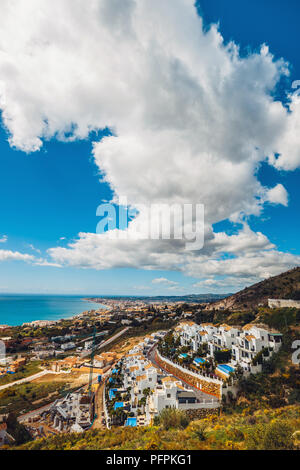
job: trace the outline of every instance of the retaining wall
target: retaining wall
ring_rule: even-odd
[[[192,409],[186,410],[186,413],[191,420],[194,420],[203,419],[209,416],[218,416],[219,414],[220,413],[218,408],[212,409],[205,409],[201,408],[203,409],[198,409],[194,410]]]
[[[179,365],[175,364],[171,361],[163,356],[156,350],[155,355],[155,359],[159,366],[176,377],[182,380],[195,388],[220,399],[222,398],[222,381],[204,376],[191,371]]]

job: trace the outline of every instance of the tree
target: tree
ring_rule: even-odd
[[[214,353],[214,357],[216,362],[219,363],[225,363],[231,360],[231,350],[225,349],[223,350],[215,350]]]
[[[7,428],[7,432],[13,436],[15,440],[15,444],[20,445],[32,440],[32,438],[29,432],[25,427],[25,426],[19,423],[15,414],[14,413],[10,413],[6,420]]]

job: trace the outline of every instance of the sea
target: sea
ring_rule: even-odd
[[[35,320],[57,320],[70,318],[83,312],[88,310],[104,308],[107,308],[100,304],[84,300],[82,296],[38,295],[0,295],[0,325],[6,324],[12,326],[20,325],[24,323],[31,322]]]

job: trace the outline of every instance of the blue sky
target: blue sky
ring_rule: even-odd
[[[99,168],[92,155],[93,143],[101,140],[102,132],[92,132],[86,137],[70,142],[58,141],[54,135],[48,140],[43,138],[43,146],[37,151],[25,152],[10,145],[7,138],[12,133],[4,129],[3,120],[0,132],[0,211],[1,217],[0,236],[7,236],[7,241],[1,244],[0,249],[29,254],[37,258],[50,260],[47,252],[48,248],[64,247],[77,238],[80,232],[95,233],[97,224],[96,209],[101,202],[112,199],[113,193],[109,184],[101,180]],[[116,267],[100,270],[77,266],[40,266],[34,263],[8,259],[0,263],[0,292],[63,293],[90,295],[128,294],[132,295],[173,294],[232,291],[235,287],[234,283],[217,287],[212,284],[195,286],[200,278],[190,273],[167,269],[146,270],[138,267]],[[206,26],[219,21],[219,28],[225,42],[232,41],[241,46],[241,54],[246,56],[251,51],[259,50],[261,44],[266,43],[276,58],[284,57],[291,65],[291,73],[276,93],[283,101],[285,90],[290,89],[292,81],[300,78],[300,60],[298,48],[300,37],[299,25],[300,5],[298,1],[260,0],[201,0],[198,8]],[[257,170],[257,177],[263,186],[272,187],[282,183],[290,197],[288,207],[266,202],[260,216],[250,215],[247,222],[254,232],[261,232],[282,252],[300,256],[299,238],[300,220],[299,168],[288,171],[277,169],[263,162]],[[236,233],[242,227],[226,220],[212,224],[215,232],[225,232],[229,235]],[[215,278],[224,281],[226,274],[221,273]],[[241,286],[237,282],[236,291]]]

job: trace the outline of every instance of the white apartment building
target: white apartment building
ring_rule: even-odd
[[[264,348],[271,348],[275,353],[280,348],[282,341],[282,336],[280,333],[268,330],[264,326],[254,325],[245,325],[242,329],[241,334],[236,338],[236,342],[232,347],[232,357],[231,361],[233,365],[240,364],[245,371],[250,371],[253,358]]]
[[[208,343],[211,341],[213,333],[218,331],[217,327],[213,326],[214,325],[208,323],[200,325],[198,325],[193,322],[189,321],[190,322],[185,322],[180,324],[179,326],[175,328],[175,334],[177,337],[180,336],[180,340],[181,346],[190,346],[195,353],[203,343]]]
[[[144,396],[143,393],[144,390],[149,388],[150,390],[154,389],[157,383],[158,374],[157,373],[157,369],[149,363],[144,368],[143,375],[137,375],[135,379],[133,387],[131,391],[131,395],[132,401],[136,402]]]
[[[161,380],[162,384],[156,386],[152,394],[148,396],[145,408],[146,424],[150,425],[155,416],[159,415],[162,410],[166,408],[174,408],[183,410],[187,410],[205,408],[216,408],[220,406],[219,401],[215,398],[211,397],[199,400],[193,391],[183,387],[180,381],[173,377],[168,376]]]
[[[239,364],[246,371],[250,371],[253,357],[264,348],[271,348],[274,352],[280,348],[282,340],[282,335],[270,329],[264,325],[245,325],[243,328],[235,327],[223,324],[218,327],[208,323],[198,325],[192,322],[185,322],[175,328],[175,336],[180,336],[180,342],[182,346],[190,346],[195,353],[201,344],[207,343],[208,347],[208,356],[213,357],[215,350],[229,349],[232,353],[231,363],[235,365]]]
[[[177,392],[179,383],[174,380],[166,380],[162,381],[162,385],[156,385],[155,389],[153,394],[148,397],[146,407],[145,406],[146,423],[150,424],[153,418],[158,415],[165,408],[176,408],[177,402]]]
[[[236,342],[238,338],[242,331],[240,328],[234,327],[229,326],[224,324],[219,327],[214,329],[214,331],[211,336],[209,343],[208,342],[210,356],[213,356],[215,350],[228,349],[232,349],[232,347]]]
[[[193,322],[185,322],[175,328],[175,334],[179,335],[180,336],[180,340],[181,346],[187,346],[191,347],[192,350],[196,351],[198,348],[198,333],[201,329],[199,325],[198,325]]]

